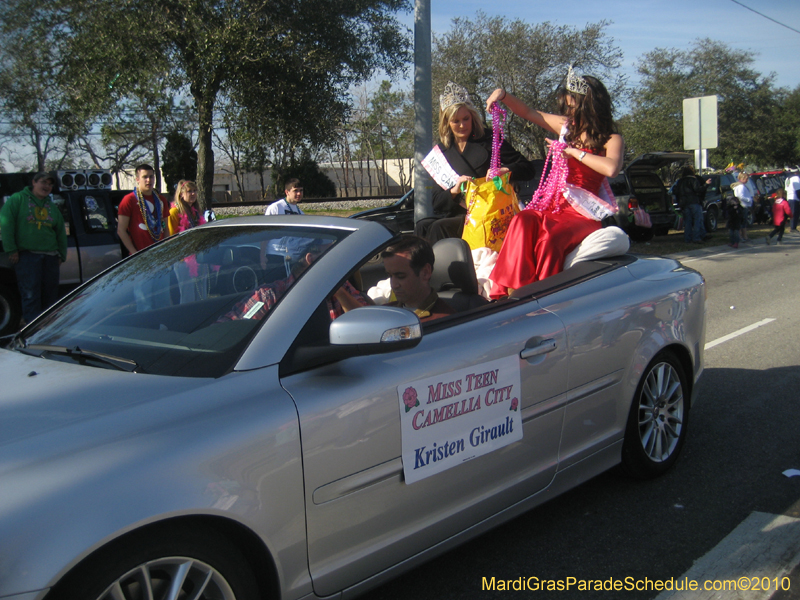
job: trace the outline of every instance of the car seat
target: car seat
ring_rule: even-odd
[[[480,295],[478,291],[478,283],[470,247],[466,241],[460,238],[448,238],[436,242],[433,246],[435,261],[430,284],[442,299],[458,312],[465,311],[488,303],[487,299]]]

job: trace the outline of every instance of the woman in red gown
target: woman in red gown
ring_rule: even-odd
[[[559,88],[559,107],[563,115],[554,115],[532,109],[504,89],[496,89],[487,100],[487,111],[496,102],[501,102],[518,115],[557,135],[567,144],[561,153],[567,162],[566,186],[554,195],[554,200],[546,206],[531,206],[517,214],[511,222],[491,277],[493,284],[491,296],[497,298],[505,296],[515,289],[558,273],[562,270],[564,259],[586,236],[599,229],[607,202],[597,197],[605,178],[617,175],[623,164],[624,144],[613,123],[610,96],[601,82],[593,77],[575,75],[570,67],[565,88]]]

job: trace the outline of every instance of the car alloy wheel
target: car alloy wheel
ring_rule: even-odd
[[[133,600],[141,598],[195,598],[199,600],[235,600],[236,596],[224,577],[212,567],[200,561],[183,557],[166,557],[140,564],[116,580],[96,600]]]
[[[688,387],[684,369],[673,353],[664,350],[652,360],[639,383],[629,415],[623,446],[623,468],[631,475],[644,478],[660,475],[674,464],[685,440],[689,414]]]
[[[155,598],[206,600],[254,600],[261,596],[250,565],[239,547],[210,527],[194,528],[167,524],[148,527],[128,534],[97,550],[63,578],[48,596],[48,600],[151,600]]]

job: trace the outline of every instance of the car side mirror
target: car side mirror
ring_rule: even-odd
[[[330,343],[334,346],[360,346],[367,353],[376,353],[389,352],[415,347],[422,338],[421,325],[418,317],[412,312],[398,307],[378,306],[366,306],[346,312],[332,322],[329,329]]]

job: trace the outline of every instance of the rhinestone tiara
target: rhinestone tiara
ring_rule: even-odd
[[[452,82],[448,82],[443,93],[439,98],[440,102],[440,109],[443,111],[455,104],[464,104],[473,105],[468,92],[464,87]]]
[[[568,70],[566,83],[566,87],[568,91],[586,96],[588,89],[588,85],[584,78],[575,74],[575,73],[571,64]]]

